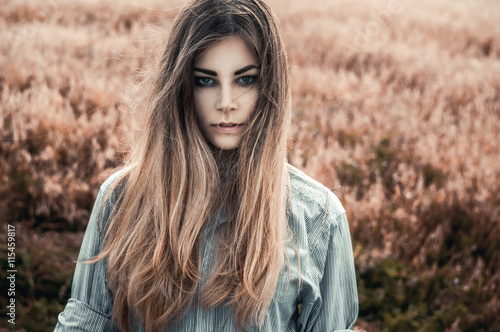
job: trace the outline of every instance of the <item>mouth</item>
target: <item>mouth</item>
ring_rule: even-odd
[[[221,133],[233,133],[238,131],[244,127],[245,125],[246,124],[230,123],[222,122],[220,123],[211,125],[215,130]]]
[[[214,124],[212,125],[215,126],[229,127],[233,127],[238,125],[242,125],[240,124],[234,123],[230,122],[232,123],[220,122],[222,123]]]

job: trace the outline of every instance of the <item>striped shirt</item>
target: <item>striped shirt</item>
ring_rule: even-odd
[[[298,258],[292,244],[287,244],[285,248],[289,261],[289,269],[286,260],[283,265],[273,299],[267,311],[264,323],[260,331],[275,332],[308,331],[320,332],[337,331],[350,331],[354,324],[358,314],[358,299],[352,247],[349,228],[345,212],[338,198],[327,188],[292,166],[288,165],[292,191],[289,225],[294,235],[295,246],[299,249],[301,267],[300,272],[301,286],[300,291],[298,286],[299,274]],[[111,321],[113,306],[112,294],[107,288],[105,259],[93,264],[77,263],[72,286],[71,296],[63,312],[59,314],[55,331],[119,331],[116,323]],[[195,331],[212,332],[219,331],[224,332],[237,331],[230,310],[227,306],[221,305],[206,312],[201,307],[193,306],[179,324],[174,328],[166,328],[166,331],[190,332]],[[104,196],[112,181],[116,179],[119,173],[115,173],[101,187],[93,209],[77,261],[90,259],[100,252],[102,244],[97,227],[96,218]],[[202,246],[202,273],[209,269],[210,252],[206,246]],[[145,331],[139,319],[130,319],[130,331]],[[107,201],[101,214],[104,223],[109,216],[110,207]],[[259,331],[257,326],[249,331]]]

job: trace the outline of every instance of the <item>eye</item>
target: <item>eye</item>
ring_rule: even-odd
[[[255,75],[246,75],[248,76],[243,76],[237,79],[237,83],[243,86],[247,86],[251,85],[256,82],[257,78],[257,76]]]
[[[212,78],[199,76],[195,76],[194,78],[194,82],[196,86],[203,87],[215,85],[215,81]]]

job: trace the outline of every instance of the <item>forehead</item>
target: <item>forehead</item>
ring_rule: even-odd
[[[233,36],[219,42],[216,44],[210,47],[199,56],[197,58],[195,62],[195,67],[214,70],[218,72],[226,70],[229,71],[233,71],[242,68],[251,64],[257,65],[256,60],[254,56],[243,39],[237,36]]]

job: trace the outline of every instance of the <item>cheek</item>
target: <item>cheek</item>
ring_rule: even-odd
[[[253,89],[245,93],[245,105],[247,105],[246,110],[248,112],[252,112],[255,107],[258,97],[258,93],[256,89]]]
[[[207,102],[205,94],[201,91],[195,91],[194,96],[194,103],[196,115],[197,115],[199,119],[203,120],[206,112]]]

